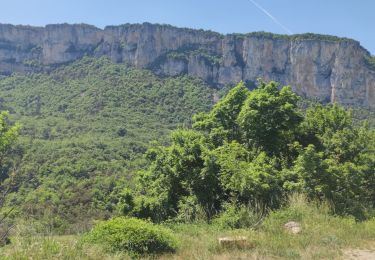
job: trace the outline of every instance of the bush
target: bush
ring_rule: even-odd
[[[295,192],[307,194],[310,200],[326,201],[332,204],[333,211],[340,216],[353,215],[358,221],[370,218],[374,207],[375,163],[375,131],[370,129],[365,122],[360,128],[353,121],[352,112],[335,104],[326,106],[315,104],[303,112],[298,106],[300,98],[288,87],[280,88],[276,82],[267,83],[260,81],[258,87],[250,92],[242,82],[229,91],[227,95],[215,104],[210,112],[197,114],[193,118],[192,128],[182,128],[172,132],[170,146],[156,146],[150,149],[147,156],[148,166],[140,175],[139,191],[144,197],[155,198],[160,201],[160,197],[164,196],[160,205],[166,209],[162,221],[179,216],[187,217],[194,216],[194,208],[203,207],[209,221],[221,211],[224,204],[234,201],[243,205],[259,203],[272,210],[280,208],[288,194]],[[221,217],[228,218],[234,227],[240,221],[236,213],[228,212]],[[154,211],[149,211],[153,219],[156,219]]]
[[[208,222],[207,215],[204,208],[200,205],[196,196],[185,196],[180,199],[178,206],[178,214],[175,219],[179,222],[183,223],[202,222]]]
[[[166,252],[173,252],[177,246],[177,242],[171,231],[165,228],[147,221],[134,218],[119,217],[106,221],[100,222],[93,228],[91,232],[86,235],[85,241],[103,245],[106,250],[114,252],[119,251],[127,252],[131,255],[135,255],[154,254]]]
[[[224,211],[215,219],[214,219],[213,223],[224,229],[252,228],[257,226],[262,220],[263,215],[263,211],[259,208],[251,208],[244,205],[239,205],[241,206],[231,204],[227,204]]]

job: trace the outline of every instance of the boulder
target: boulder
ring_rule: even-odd
[[[298,234],[302,232],[302,228],[300,223],[293,221],[289,221],[291,222],[286,223],[284,226],[287,231],[293,234]]]

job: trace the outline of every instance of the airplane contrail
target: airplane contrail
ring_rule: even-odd
[[[277,24],[284,30],[289,34],[293,34],[293,32],[285,26],[279,21],[269,12],[264,8],[256,2],[253,0],[248,0],[250,1],[260,10],[265,14]]]

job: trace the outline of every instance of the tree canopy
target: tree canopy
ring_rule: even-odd
[[[132,214],[142,217],[151,217],[154,221],[183,216],[189,207],[190,219],[202,211],[209,220],[221,211],[228,202],[238,205],[259,204],[272,209],[280,206],[288,194],[295,192],[306,193],[311,199],[328,200],[332,203],[334,211],[339,214],[351,214],[359,218],[364,218],[370,214],[375,202],[375,133],[365,125],[358,126],[353,123],[351,112],[337,105],[315,105],[302,112],[298,105],[299,97],[287,86],[280,88],[276,82],[260,82],[255,90],[249,91],[241,81],[207,113],[199,113],[193,117],[193,129],[181,128],[171,134],[171,145],[154,147],[147,152],[149,167],[139,174],[139,191]]]

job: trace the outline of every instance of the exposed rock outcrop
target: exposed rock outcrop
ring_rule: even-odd
[[[269,80],[276,80],[284,84],[290,84],[297,93],[324,101],[334,101],[346,105],[354,105],[375,108],[375,68],[366,62],[370,57],[370,53],[357,42],[350,39],[310,34],[289,36],[261,33],[223,35],[209,31],[178,28],[167,25],[146,24],[129,24],[118,26],[109,26],[102,30],[91,25],[79,24],[74,25],[62,24],[43,27],[19,26],[0,24],[0,74],[9,74],[15,72],[23,73],[50,69],[62,64],[76,60],[86,55],[98,57],[107,56],[115,62],[128,64],[140,68],[148,68],[162,75],[175,75],[186,74],[199,77],[216,86],[236,83],[240,81],[254,82],[259,77]]]

